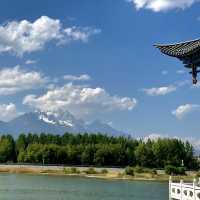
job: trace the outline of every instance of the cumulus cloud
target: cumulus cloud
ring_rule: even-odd
[[[133,3],[137,10],[142,9],[142,8],[151,10],[155,12],[166,11],[174,9],[184,9],[189,7],[193,4],[200,1],[197,0],[126,0],[129,2]]]
[[[163,96],[175,91],[176,91],[177,88],[175,86],[171,85],[169,86],[158,87],[156,88],[157,87],[145,89],[142,90],[148,95],[153,96]]]
[[[66,110],[70,112],[76,116],[82,118],[91,116],[92,114],[109,112],[110,111],[116,111],[131,110],[135,107],[137,103],[136,99],[127,97],[122,97],[114,96],[110,95],[107,91],[102,88],[94,88],[86,87],[78,85],[73,85],[72,82],[61,87],[58,87],[48,91],[47,93],[41,96],[32,95],[28,95],[24,98],[23,103],[30,106],[35,109],[38,109],[44,111],[49,111],[53,112],[58,113],[62,110]]]
[[[91,77],[87,74],[83,74],[79,76],[69,75],[65,75],[64,78],[65,80],[70,81],[87,81],[91,79]]]
[[[0,120],[3,121],[9,121],[20,115],[21,113],[17,111],[15,104],[11,103],[9,104],[0,104]]]
[[[9,95],[14,94],[18,92],[30,89],[32,89],[40,87],[45,84],[48,80],[48,78],[44,77],[41,73],[34,71],[28,71],[23,69],[19,66],[15,66],[14,68],[5,68],[1,70],[0,71],[0,95]]]
[[[67,42],[76,41],[80,41],[84,42],[88,41],[89,37],[92,35],[97,34],[102,31],[98,29],[93,29],[89,27],[75,27],[77,26],[69,27],[64,27],[59,19],[54,19],[47,16],[42,16],[33,22],[25,20],[19,21],[12,21],[4,25],[0,25],[0,52],[10,52],[15,54],[21,56],[25,53],[29,53],[43,49],[46,44],[51,41],[55,41],[58,44],[63,44]]]
[[[25,64],[27,65],[36,64],[38,62],[35,60],[26,60]]]
[[[176,110],[172,111],[173,116],[174,115],[179,119],[181,119],[186,115],[192,112],[196,111],[200,111],[200,105],[196,104],[187,104],[183,105],[180,105]]]
[[[82,27],[84,28],[78,27],[80,28],[73,26],[73,27],[67,28],[64,30],[64,34],[65,32],[66,36],[68,36],[67,40],[72,40],[76,41],[81,40],[83,42],[87,42],[90,36],[92,35],[101,33],[101,30],[99,29],[94,29],[90,27]]]

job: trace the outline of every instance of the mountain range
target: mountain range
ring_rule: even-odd
[[[54,114],[50,112],[43,112],[38,111],[34,112],[31,112],[23,114],[8,122],[6,122],[0,121],[0,133],[4,134],[7,133],[17,136],[21,133],[46,133],[59,134],[63,134],[66,132],[75,133],[73,134],[80,133],[101,133],[116,136],[122,135],[126,134],[122,132],[115,129],[109,125],[98,120],[96,120],[90,123],[86,123],[85,121],[77,119],[70,113],[68,112],[59,113],[59,115]]]

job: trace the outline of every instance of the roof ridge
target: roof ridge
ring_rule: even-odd
[[[189,40],[184,42],[180,42],[172,44],[173,43],[169,44],[155,44],[152,46],[158,47],[171,46],[180,45],[188,43],[195,42],[199,41],[200,43],[200,37],[199,39]]]

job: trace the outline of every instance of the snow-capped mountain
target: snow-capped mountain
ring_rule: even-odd
[[[62,134],[66,132],[75,133],[86,133],[84,132],[93,133],[103,133],[111,135],[121,135],[120,131],[116,130],[107,124],[103,123],[100,121],[95,121],[90,123],[86,123],[82,120],[76,119],[71,113],[67,112],[59,112],[59,114],[55,114],[50,112],[43,112],[38,111],[34,112],[26,113],[8,122],[1,122],[0,120],[0,133],[9,133],[15,135],[17,135],[21,133],[30,133],[28,132],[37,133],[42,133]]]
[[[39,120],[40,120],[46,123],[55,125],[56,126],[61,127],[67,130],[68,131],[77,133],[78,132],[83,132],[85,131],[84,122],[81,120],[76,119],[70,112],[59,112],[59,114],[57,114],[50,112],[43,112],[37,111],[39,112],[36,112],[38,116]]]

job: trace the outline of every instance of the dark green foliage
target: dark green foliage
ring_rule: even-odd
[[[198,171],[195,176],[196,178],[200,178],[200,172]]]
[[[130,176],[134,176],[134,168],[129,166],[125,168],[125,174]]]
[[[176,167],[171,165],[167,165],[166,167],[165,165],[165,173],[169,175],[185,175],[185,173],[186,169],[183,167]]]
[[[137,173],[144,173],[145,172],[143,167],[137,166],[134,168],[134,171]]]
[[[116,166],[120,167],[131,166],[135,166],[135,173],[144,173],[146,168],[163,168],[168,165],[171,165],[177,167],[181,166],[182,161],[184,161],[184,166],[188,169],[198,169],[198,163],[193,154],[193,148],[189,142],[185,143],[177,139],[159,139],[155,141],[148,140],[147,142],[140,140],[136,140],[130,137],[115,137],[98,134],[77,134],[77,135],[66,133],[63,135],[41,134],[39,135],[30,133],[29,135],[22,134],[15,140],[9,135],[3,135],[0,139],[0,163],[13,162],[27,163],[50,164],[81,165],[92,166]]]
[[[180,175],[185,175],[186,174],[186,170],[185,167],[177,167],[177,174]]]
[[[138,166],[137,165],[134,169],[135,173],[139,173],[138,174],[142,173],[146,173],[154,175],[158,174],[157,173],[156,169],[150,168],[146,168]]]
[[[80,172],[80,170],[74,167],[71,167],[70,169],[72,174],[79,174]]]
[[[102,169],[100,173],[103,174],[107,174],[108,172],[108,170],[106,169]]]
[[[26,149],[27,145],[27,138],[25,134],[21,134],[18,138],[16,142],[16,149],[17,153],[21,151],[24,151]]]
[[[81,155],[81,164],[86,165],[92,165],[94,164],[94,160],[93,160],[96,150],[96,146],[94,145],[89,145],[85,146],[85,147]]]
[[[169,175],[171,175],[176,174],[176,167],[175,167],[171,165],[167,165],[166,167],[165,165],[165,173]]]
[[[155,143],[149,140],[147,141],[149,142],[143,143],[145,142],[140,142],[140,143],[137,147],[135,151],[135,155],[137,164],[141,166],[142,167],[155,167],[155,163],[154,161],[155,159],[153,149],[153,145]]]
[[[75,167],[70,167],[72,168],[64,168],[64,173],[67,174],[80,174],[80,170]]]
[[[98,172],[93,168],[89,168],[84,171],[86,174],[98,174]]]
[[[152,174],[153,175],[157,175],[157,170],[155,169],[149,169],[145,170],[146,172]]]
[[[13,136],[7,135],[3,135],[0,140],[0,161],[1,163],[8,162],[14,162],[16,158],[15,149],[15,143],[13,138],[11,137]]]

